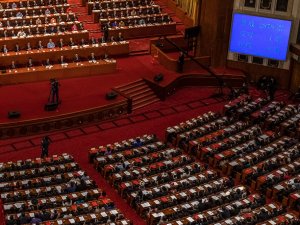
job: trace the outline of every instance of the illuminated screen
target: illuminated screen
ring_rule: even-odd
[[[232,52],[249,55],[260,57],[273,59],[282,61],[286,60],[289,43],[290,33],[292,25],[292,20],[286,20],[270,18],[243,14],[238,13],[234,13],[233,18],[231,30],[230,46],[229,50]]]

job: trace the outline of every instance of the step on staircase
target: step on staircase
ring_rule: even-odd
[[[160,101],[159,99],[149,86],[146,83],[143,79],[139,79],[139,80],[120,86],[116,87],[115,90],[120,93],[132,98],[133,102],[132,103],[132,109],[135,110],[146,106],[156,102]]]

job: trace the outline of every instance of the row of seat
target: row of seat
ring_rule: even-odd
[[[79,168],[78,164],[74,161],[73,157],[67,154],[62,154],[43,159],[38,158],[21,161],[1,163],[0,168],[1,172],[0,191],[6,220],[6,224],[58,224],[127,224],[129,225],[133,223],[124,217],[124,214],[117,209],[113,201],[106,197],[106,192],[98,188],[97,184],[83,171]]]

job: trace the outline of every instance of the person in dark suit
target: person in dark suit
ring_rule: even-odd
[[[80,58],[77,53],[76,55],[75,53],[74,60],[73,61],[77,63],[80,62]]]
[[[74,46],[75,44],[72,38],[70,38],[69,45],[70,46]]]
[[[15,63],[15,61],[12,61],[11,65],[11,69],[16,69],[17,67]]]
[[[109,28],[108,30],[108,24],[106,24],[103,29],[104,37],[105,42],[109,41],[108,40],[109,33],[108,32]]]
[[[90,56],[89,57],[89,61],[93,62],[94,64],[96,62],[96,58],[93,52],[92,52]]]
[[[184,53],[182,52],[181,51],[179,57],[177,61],[177,68],[178,66],[177,71],[177,72],[182,73],[183,72],[184,60]]]
[[[32,58],[29,58],[27,65],[28,68],[32,68],[34,65],[32,61]]]
[[[62,37],[59,41],[58,46],[61,48],[63,48],[64,45]]]
[[[46,136],[42,139],[41,146],[42,149],[41,158],[48,157],[49,146],[51,142],[50,138],[47,136]]]
[[[45,66],[48,67],[52,65],[49,58],[48,57],[45,63]]]
[[[15,45],[15,52],[19,52],[20,51],[20,47],[18,43]]]

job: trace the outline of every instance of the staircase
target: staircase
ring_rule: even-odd
[[[156,102],[160,101],[159,99],[146,83],[143,79],[139,79],[139,80],[120,86],[116,87],[115,90],[120,93],[123,94],[127,95],[128,97],[132,98],[132,109],[135,110],[146,106]]]
[[[72,3],[71,1],[70,6],[71,11],[75,13],[78,18],[79,21],[83,23],[84,28],[89,31],[89,38],[94,37],[94,38],[98,38],[102,36],[99,23],[94,23],[93,20],[92,15],[88,15],[88,13],[87,8],[78,3]]]

